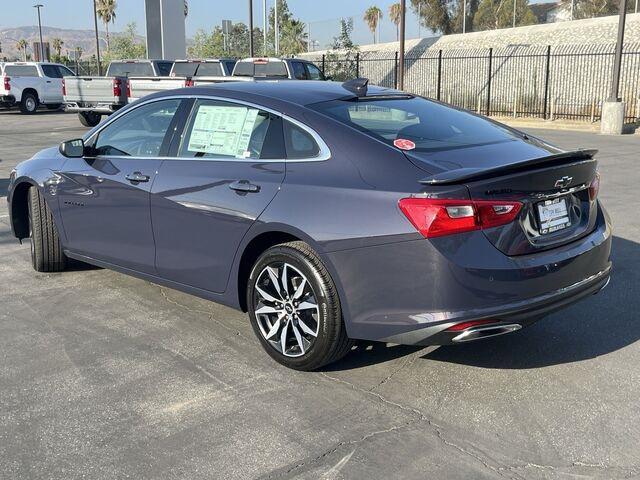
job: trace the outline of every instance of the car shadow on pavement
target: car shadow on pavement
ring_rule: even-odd
[[[8,178],[0,178],[0,197],[6,197],[8,192],[9,180]]]
[[[611,281],[608,287],[597,294],[566,309],[555,313],[531,326],[514,333],[482,341],[456,346],[443,346],[425,355],[424,359],[488,368],[511,369],[529,369],[574,362],[594,358],[614,352],[636,342],[640,337],[640,323],[637,318],[640,307],[640,244],[614,236],[612,249],[613,267]]]
[[[501,337],[460,345],[433,347],[420,358],[427,360],[453,363],[486,368],[505,369],[526,369],[575,362],[601,356],[618,350],[636,342],[640,339],[640,322],[637,318],[640,307],[640,244],[618,237],[613,237],[613,271],[610,285],[598,294],[583,300],[564,310],[557,312],[529,327]],[[336,371],[356,369],[400,358],[424,348],[417,346],[389,345],[383,343],[359,341],[356,346],[343,360],[327,366],[323,371]]]

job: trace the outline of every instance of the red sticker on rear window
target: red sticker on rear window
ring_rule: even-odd
[[[398,138],[394,140],[393,144],[398,148],[404,150],[411,150],[415,149],[415,144],[412,140]]]

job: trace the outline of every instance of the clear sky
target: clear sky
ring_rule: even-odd
[[[324,44],[336,32],[340,17],[353,17],[355,30],[353,39],[360,43],[371,43],[372,37],[362,19],[364,10],[371,5],[376,5],[385,13],[381,26],[381,41],[395,41],[395,28],[388,19],[388,7],[395,1],[391,0],[288,0],[289,7],[296,17],[305,22],[311,23],[312,39],[318,35]],[[43,3],[42,16],[43,25],[66,28],[85,29],[93,27],[92,0],[13,0],[0,0],[0,28],[37,25],[36,10],[31,6],[36,3]],[[210,30],[224,19],[248,23],[248,0],[188,0],[190,12],[186,22],[187,35],[192,36],[199,29]],[[137,23],[139,33],[144,34],[144,0],[117,0],[116,22],[112,27],[113,31],[120,31],[130,20]],[[407,27],[407,38],[418,37],[417,20],[408,6]],[[254,0],[254,23],[257,27],[262,25],[263,0]],[[268,9],[272,7],[275,0],[267,0]],[[421,34],[426,35],[423,28]]]

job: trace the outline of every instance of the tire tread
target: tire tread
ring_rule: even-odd
[[[58,232],[55,225],[53,215],[42,195],[36,187],[30,187],[29,194],[32,230],[32,240],[34,249],[33,262],[33,267],[36,271],[43,272],[58,272],[64,270],[66,263],[66,257],[63,252]]]

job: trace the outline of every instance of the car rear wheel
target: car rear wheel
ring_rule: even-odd
[[[20,105],[20,109],[23,114],[32,114],[36,113],[39,103],[38,99],[36,95],[32,93],[24,93]]]
[[[321,260],[308,244],[297,241],[274,246],[263,253],[254,265],[248,282],[247,303],[252,325],[256,334],[267,353],[278,362],[290,368],[307,371],[316,369],[340,359],[351,349],[353,343],[347,336],[342,316],[340,304],[335,285]]]
[[[81,124],[86,127],[93,127],[99,124],[101,120],[101,115],[88,111],[90,112],[79,112],[78,115]]]
[[[66,263],[66,257],[63,252],[58,232],[52,214],[40,192],[36,187],[31,187],[29,191],[29,213],[31,256],[33,268],[39,272],[58,272],[64,270]]]

